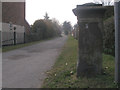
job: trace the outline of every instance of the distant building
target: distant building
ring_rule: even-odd
[[[25,2],[2,2],[2,22],[5,23],[10,23],[11,22],[13,24],[18,25],[25,26],[25,31],[26,33],[30,33],[30,27],[28,23],[25,18]]]
[[[20,43],[24,43],[25,41],[25,34],[30,34],[30,26],[26,20],[25,17],[25,2],[2,2],[2,24],[3,22],[2,29],[2,41],[3,45],[15,44],[14,43],[16,42],[17,44]],[[15,35],[14,37],[14,32],[16,32],[16,36]],[[15,41],[15,36],[16,38],[16,39]]]

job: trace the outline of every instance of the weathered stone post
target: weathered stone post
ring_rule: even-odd
[[[77,68],[77,77],[81,76],[85,76],[90,77],[94,76],[98,74],[101,74],[102,68],[102,58],[103,42],[102,38],[103,22],[103,17],[105,10],[105,9],[101,4],[87,3],[88,4],[78,5],[77,4],[77,8],[73,9],[74,14],[77,16],[79,28],[79,58]]]
[[[78,40],[79,34],[79,28],[77,26],[76,31],[76,40]]]

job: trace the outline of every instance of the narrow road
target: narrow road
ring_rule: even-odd
[[[43,82],[46,76],[46,71],[50,70],[51,68],[54,64],[56,60],[56,59],[60,53],[61,49],[65,43],[67,39],[67,36],[63,36],[65,37],[60,37],[52,40],[46,41],[30,46],[15,50],[4,53],[3,54],[3,69],[2,67],[3,73],[2,72],[3,78],[3,83],[2,81],[3,88],[39,88]]]

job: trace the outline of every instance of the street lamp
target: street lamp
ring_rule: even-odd
[[[14,28],[14,45],[16,45],[16,27],[15,24],[13,30]]]

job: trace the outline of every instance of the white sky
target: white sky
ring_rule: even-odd
[[[76,22],[77,24],[77,19],[74,14],[73,15],[72,9],[76,8],[76,5],[85,4],[83,3],[93,2],[93,0],[26,0],[26,18],[30,25],[34,23],[34,21],[39,19],[43,19],[46,12],[47,12],[50,18],[50,19],[55,18],[61,23],[63,23],[65,21],[70,21],[73,26]]]

